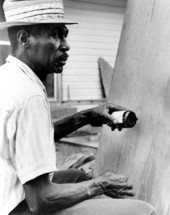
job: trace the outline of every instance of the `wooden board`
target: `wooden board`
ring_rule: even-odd
[[[109,128],[105,127],[103,128],[99,146],[95,171],[96,176],[105,170],[109,169],[115,172],[127,175],[129,177],[129,181],[133,184],[137,199],[145,200],[155,206],[160,215],[170,215],[170,0],[129,0],[128,3],[116,62],[114,74],[109,95],[109,102],[126,107],[135,111],[139,119],[137,125],[132,129],[125,129],[121,132],[111,132]]]
[[[107,61],[106,61],[102,58],[100,57],[98,60],[99,69],[101,80],[101,82],[103,90],[104,97],[108,98],[109,90],[110,90],[110,86],[112,78],[113,73],[114,75],[114,70]]]

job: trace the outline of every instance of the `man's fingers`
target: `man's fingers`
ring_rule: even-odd
[[[117,174],[109,171],[107,171],[102,174],[106,179],[110,180],[115,183],[119,183],[117,184],[122,183],[125,183],[123,184],[122,184],[123,186],[127,184],[127,183],[124,182],[127,182],[128,180],[128,178],[126,176]]]
[[[123,183],[123,182],[127,182],[128,180],[128,178],[122,175],[123,176],[119,175],[118,177],[118,181]],[[128,183],[126,183],[126,184],[127,184]]]
[[[135,193],[130,191],[124,191],[119,195],[124,196],[128,196],[132,197],[135,196]]]
[[[112,196],[116,195],[114,196],[118,197],[122,198],[124,196],[128,196],[132,197],[136,194],[130,190],[133,188],[131,185],[129,185],[120,189],[118,189],[112,188],[114,189],[111,188],[107,189],[108,194],[112,195]]]
[[[111,129],[113,132],[116,128],[117,129],[120,131],[122,130],[122,128],[118,122],[117,119],[112,116],[106,111],[103,112],[104,122],[107,118],[107,122],[106,123]]]
[[[125,108],[120,106],[109,103],[107,104],[107,108],[109,112],[109,114],[112,114],[112,112],[117,111],[125,110]]]
[[[129,185],[126,187],[128,190],[133,189],[133,186],[131,185]]]
[[[113,183],[114,184],[109,184],[111,185],[107,188],[105,188],[111,191],[112,190],[118,193],[125,192],[123,191],[128,191],[129,189],[129,191],[133,189],[133,186],[126,183],[117,184]]]
[[[127,181],[129,180],[125,177],[119,177],[119,176],[116,178],[112,178],[114,179],[110,178],[110,179],[114,184],[114,185],[119,187],[122,188],[127,186]]]
[[[127,181],[128,181],[127,178],[118,178],[112,181],[113,182],[113,186],[115,186],[120,189],[129,187],[132,186],[128,184]]]
[[[122,187],[119,189],[119,193],[120,192],[127,189],[128,190],[134,189],[133,188],[133,186],[126,183],[123,185],[122,183]],[[120,184],[120,186],[121,186],[121,185]]]
[[[119,128],[118,121],[115,119],[111,119],[113,118],[109,119],[109,122],[108,120],[107,124],[111,129],[113,131],[117,128]]]
[[[129,185],[125,187],[119,190],[118,189],[118,194],[122,196],[126,195],[129,196],[133,196],[136,194],[130,190],[134,187],[131,185]]]
[[[109,121],[107,124],[110,128],[111,126],[111,130],[114,131],[115,129],[119,129],[117,130],[120,131],[122,130],[122,126],[120,125],[116,119],[112,118],[111,120],[113,121]]]

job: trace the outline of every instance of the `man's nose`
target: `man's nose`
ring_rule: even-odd
[[[59,46],[60,51],[69,51],[70,49],[70,48],[69,44],[66,39],[65,39],[61,41],[60,48]]]

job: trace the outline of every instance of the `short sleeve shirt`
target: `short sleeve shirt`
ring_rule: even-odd
[[[23,186],[23,184],[43,174],[56,171],[56,163],[55,148],[53,139],[53,127],[51,121],[50,108],[45,89],[43,84],[35,74],[26,64],[14,57],[8,56],[6,62],[7,63],[0,67],[0,215],[8,215],[25,197]]]

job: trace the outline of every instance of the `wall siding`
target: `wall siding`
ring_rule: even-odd
[[[117,53],[118,46],[122,27],[125,10],[125,1],[111,1],[109,0],[105,2],[101,0],[99,5],[92,1],[88,2],[78,0],[80,1],[72,1],[66,0],[64,1],[66,17],[70,17],[79,22],[79,25],[71,25],[68,27],[70,32],[68,37],[68,41],[71,47],[69,53],[70,57],[64,69],[63,76],[63,86],[62,88],[63,100],[94,100],[103,98],[98,67],[98,58],[102,57],[109,62],[112,67],[114,67],[115,60]],[[112,3],[115,2],[115,5]]]

